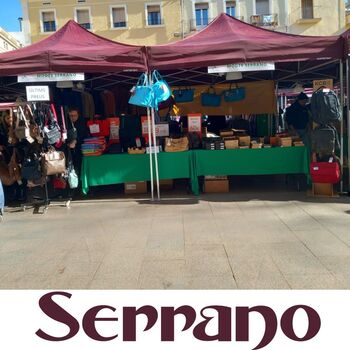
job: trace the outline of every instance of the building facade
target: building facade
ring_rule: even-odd
[[[144,45],[161,44],[180,39],[189,35],[194,32],[203,28],[220,13],[225,12],[248,23],[270,29],[294,34],[313,35],[331,35],[343,32],[346,27],[346,18],[344,0],[178,0],[89,0],[22,0],[23,16],[23,28],[26,38],[26,42],[37,42],[64,25],[68,20],[73,19],[92,32],[112,40],[133,44]]]
[[[0,53],[15,50],[21,47],[21,46],[20,42],[9,33],[0,27]]]

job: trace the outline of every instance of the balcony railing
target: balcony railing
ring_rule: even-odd
[[[207,19],[202,19],[201,21],[197,21],[197,19],[191,19],[190,22],[190,31],[194,31],[203,29],[204,28],[214,20],[216,18],[209,18]],[[238,20],[244,21],[244,16],[235,16],[235,18],[240,19]]]
[[[250,23],[253,25],[264,27],[274,27],[278,25],[278,14],[260,14],[258,15],[252,15],[250,18]]]
[[[146,20],[145,22],[145,26],[149,27],[156,26],[161,26],[165,24],[164,19],[160,18],[158,19]]]

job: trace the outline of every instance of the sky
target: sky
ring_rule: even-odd
[[[22,17],[22,12],[20,2],[20,0],[0,0],[0,27],[4,28],[7,31],[12,32],[19,31],[19,26],[18,17]]]

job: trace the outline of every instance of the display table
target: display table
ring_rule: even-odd
[[[159,175],[160,179],[172,179],[187,178],[191,180],[191,188],[194,194],[199,195],[199,186],[198,177],[209,175],[263,175],[286,174],[309,174],[309,161],[308,152],[305,147],[283,147],[279,148],[247,149],[220,150],[214,151],[200,150],[172,153],[158,153]],[[118,184],[129,182],[150,180],[150,163],[148,154],[135,155],[123,154],[114,154],[95,157],[83,157],[81,176],[83,193],[88,193],[90,186]]]
[[[200,176],[213,175],[221,176],[230,175],[263,175],[286,174],[309,174],[309,159],[306,147],[278,147],[274,148],[250,149],[238,149],[214,151],[200,150],[193,150],[193,157],[194,167],[192,185],[196,177]]]
[[[83,160],[81,172],[82,190],[84,194],[87,194],[90,186],[95,186],[117,184],[128,182],[143,181],[148,181],[151,179],[150,172],[150,162],[148,154],[113,154],[94,157],[84,157]],[[159,175],[160,179],[192,178],[192,152],[164,153],[158,153]],[[196,189],[196,183],[191,187]]]

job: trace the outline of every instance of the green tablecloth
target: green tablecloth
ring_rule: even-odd
[[[191,187],[194,194],[199,194],[198,176],[213,175],[257,175],[290,174],[309,174],[309,159],[307,149],[303,147],[287,147],[283,148],[247,149],[223,150],[217,151],[195,150],[186,152],[170,153],[158,153],[159,175],[160,179],[168,179],[189,178],[191,182]],[[137,181],[150,181],[150,170],[149,155],[145,154],[141,155],[117,154],[115,155],[105,155],[98,157],[84,157],[81,174],[83,192],[87,193],[90,186],[106,185]]]
[[[95,157],[84,157],[82,167],[81,173],[82,189],[84,194],[88,193],[90,186],[107,185],[138,181],[148,181],[151,179],[150,172],[150,163],[148,154],[135,155],[129,154],[114,154],[112,155],[106,155]],[[160,179],[191,178],[192,152],[180,152],[176,153],[158,153],[159,175]]]

